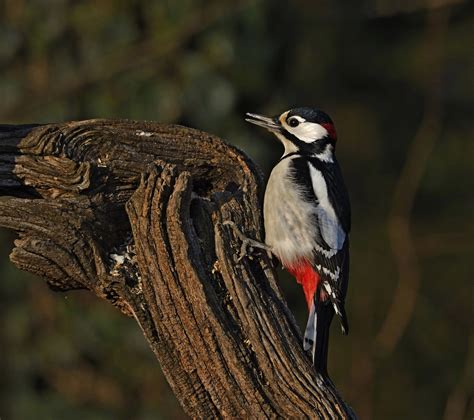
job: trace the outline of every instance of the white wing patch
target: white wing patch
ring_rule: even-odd
[[[342,248],[346,239],[346,235],[329,200],[327,186],[324,178],[321,172],[315,168],[311,163],[308,163],[313,189],[318,201],[318,205],[316,208],[316,214],[318,218],[320,231],[324,240],[331,249],[338,251]]]

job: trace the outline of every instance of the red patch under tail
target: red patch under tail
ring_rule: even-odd
[[[298,283],[302,285],[309,310],[310,310],[313,303],[313,296],[316,291],[320,281],[320,277],[318,273],[314,270],[310,263],[304,260],[299,261],[286,267],[285,267],[296,279]]]

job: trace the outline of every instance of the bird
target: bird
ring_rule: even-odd
[[[303,347],[305,351],[311,351],[313,365],[321,375],[328,377],[327,366],[329,331],[334,314],[338,314],[343,335],[348,335],[349,329],[345,306],[349,275],[349,234],[351,226],[351,211],[349,197],[335,153],[337,138],[336,129],[330,117],[322,110],[306,107],[297,107],[272,118],[252,113],[246,113],[246,121],[266,129],[275,135],[284,147],[284,153],[272,170],[265,189],[263,212],[265,232],[265,245],[303,288],[309,314],[304,335]]]

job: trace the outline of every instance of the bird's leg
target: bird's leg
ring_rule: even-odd
[[[234,222],[230,220],[223,221],[223,225],[230,226],[233,230],[235,234],[242,242],[239,256],[237,262],[241,261],[245,256],[249,255],[246,249],[250,248],[250,254],[253,248],[257,248],[265,250],[271,260],[273,256],[271,247],[263,243],[253,239],[249,238],[242,233]]]

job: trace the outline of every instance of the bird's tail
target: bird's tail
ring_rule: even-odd
[[[306,327],[304,337],[303,349],[306,351],[312,350],[312,359],[314,364],[315,354],[315,344],[317,340],[317,326],[318,322],[317,315],[317,310],[316,310],[318,303],[316,298],[314,298],[311,307]]]
[[[334,310],[329,302],[322,302],[319,298],[319,291],[318,289],[314,295],[313,302],[308,319],[304,337],[304,342],[303,346],[305,351],[311,350],[312,360],[316,370],[318,372],[327,377],[327,364],[329,337],[329,330],[333,315],[334,315]]]

